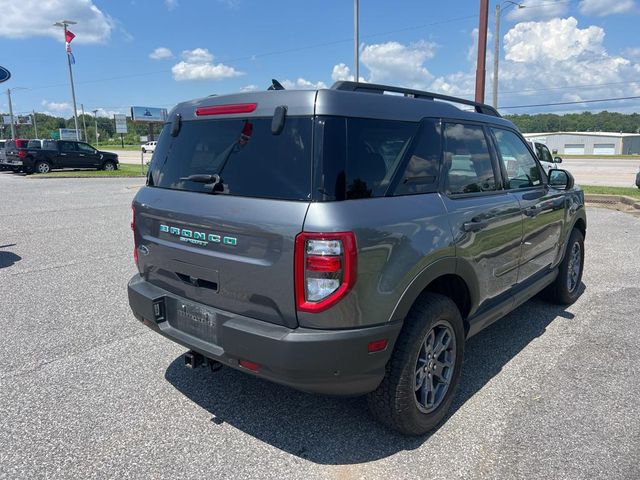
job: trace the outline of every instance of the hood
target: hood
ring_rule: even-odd
[[[116,160],[118,159],[118,155],[117,154],[112,152],[104,151],[99,150],[99,152],[103,157],[104,158],[114,159]]]

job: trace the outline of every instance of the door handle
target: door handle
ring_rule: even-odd
[[[473,221],[463,223],[463,230],[466,232],[476,232],[481,230],[488,226],[488,222],[486,221],[475,221],[471,220]]]
[[[524,214],[529,217],[533,217],[537,216],[540,212],[541,211],[538,207],[534,206],[532,206],[525,209]]]
[[[59,155],[63,156],[67,156],[67,154],[66,153],[62,153]]]
[[[80,157],[84,157],[86,155],[84,154],[79,154]]]

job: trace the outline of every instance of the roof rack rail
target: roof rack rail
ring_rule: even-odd
[[[360,92],[382,94],[385,92],[391,92],[400,93],[407,97],[431,100],[441,100],[471,106],[479,113],[499,117],[501,116],[496,109],[489,105],[457,97],[451,96],[425,91],[404,88],[400,87],[376,84],[355,82],[351,81],[338,81],[332,85],[331,90],[355,91]]]

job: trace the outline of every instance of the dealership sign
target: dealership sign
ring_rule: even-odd
[[[0,83],[4,82],[10,79],[11,77],[11,73],[5,68],[0,66]]]
[[[167,113],[167,109],[150,107],[131,106],[131,116],[133,121],[142,122],[151,122],[162,123],[166,121],[168,115]]]
[[[122,114],[114,114],[115,127],[116,133],[125,134],[128,132],[127,128],[126,115]]]

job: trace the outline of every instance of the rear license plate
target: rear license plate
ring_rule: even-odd
[[[217,315],[213,310],[198,304],[180,301],[175,301],[175,313],[169,317],[169,324],[176,329],[210,343],[216,343],[217,337]]]

